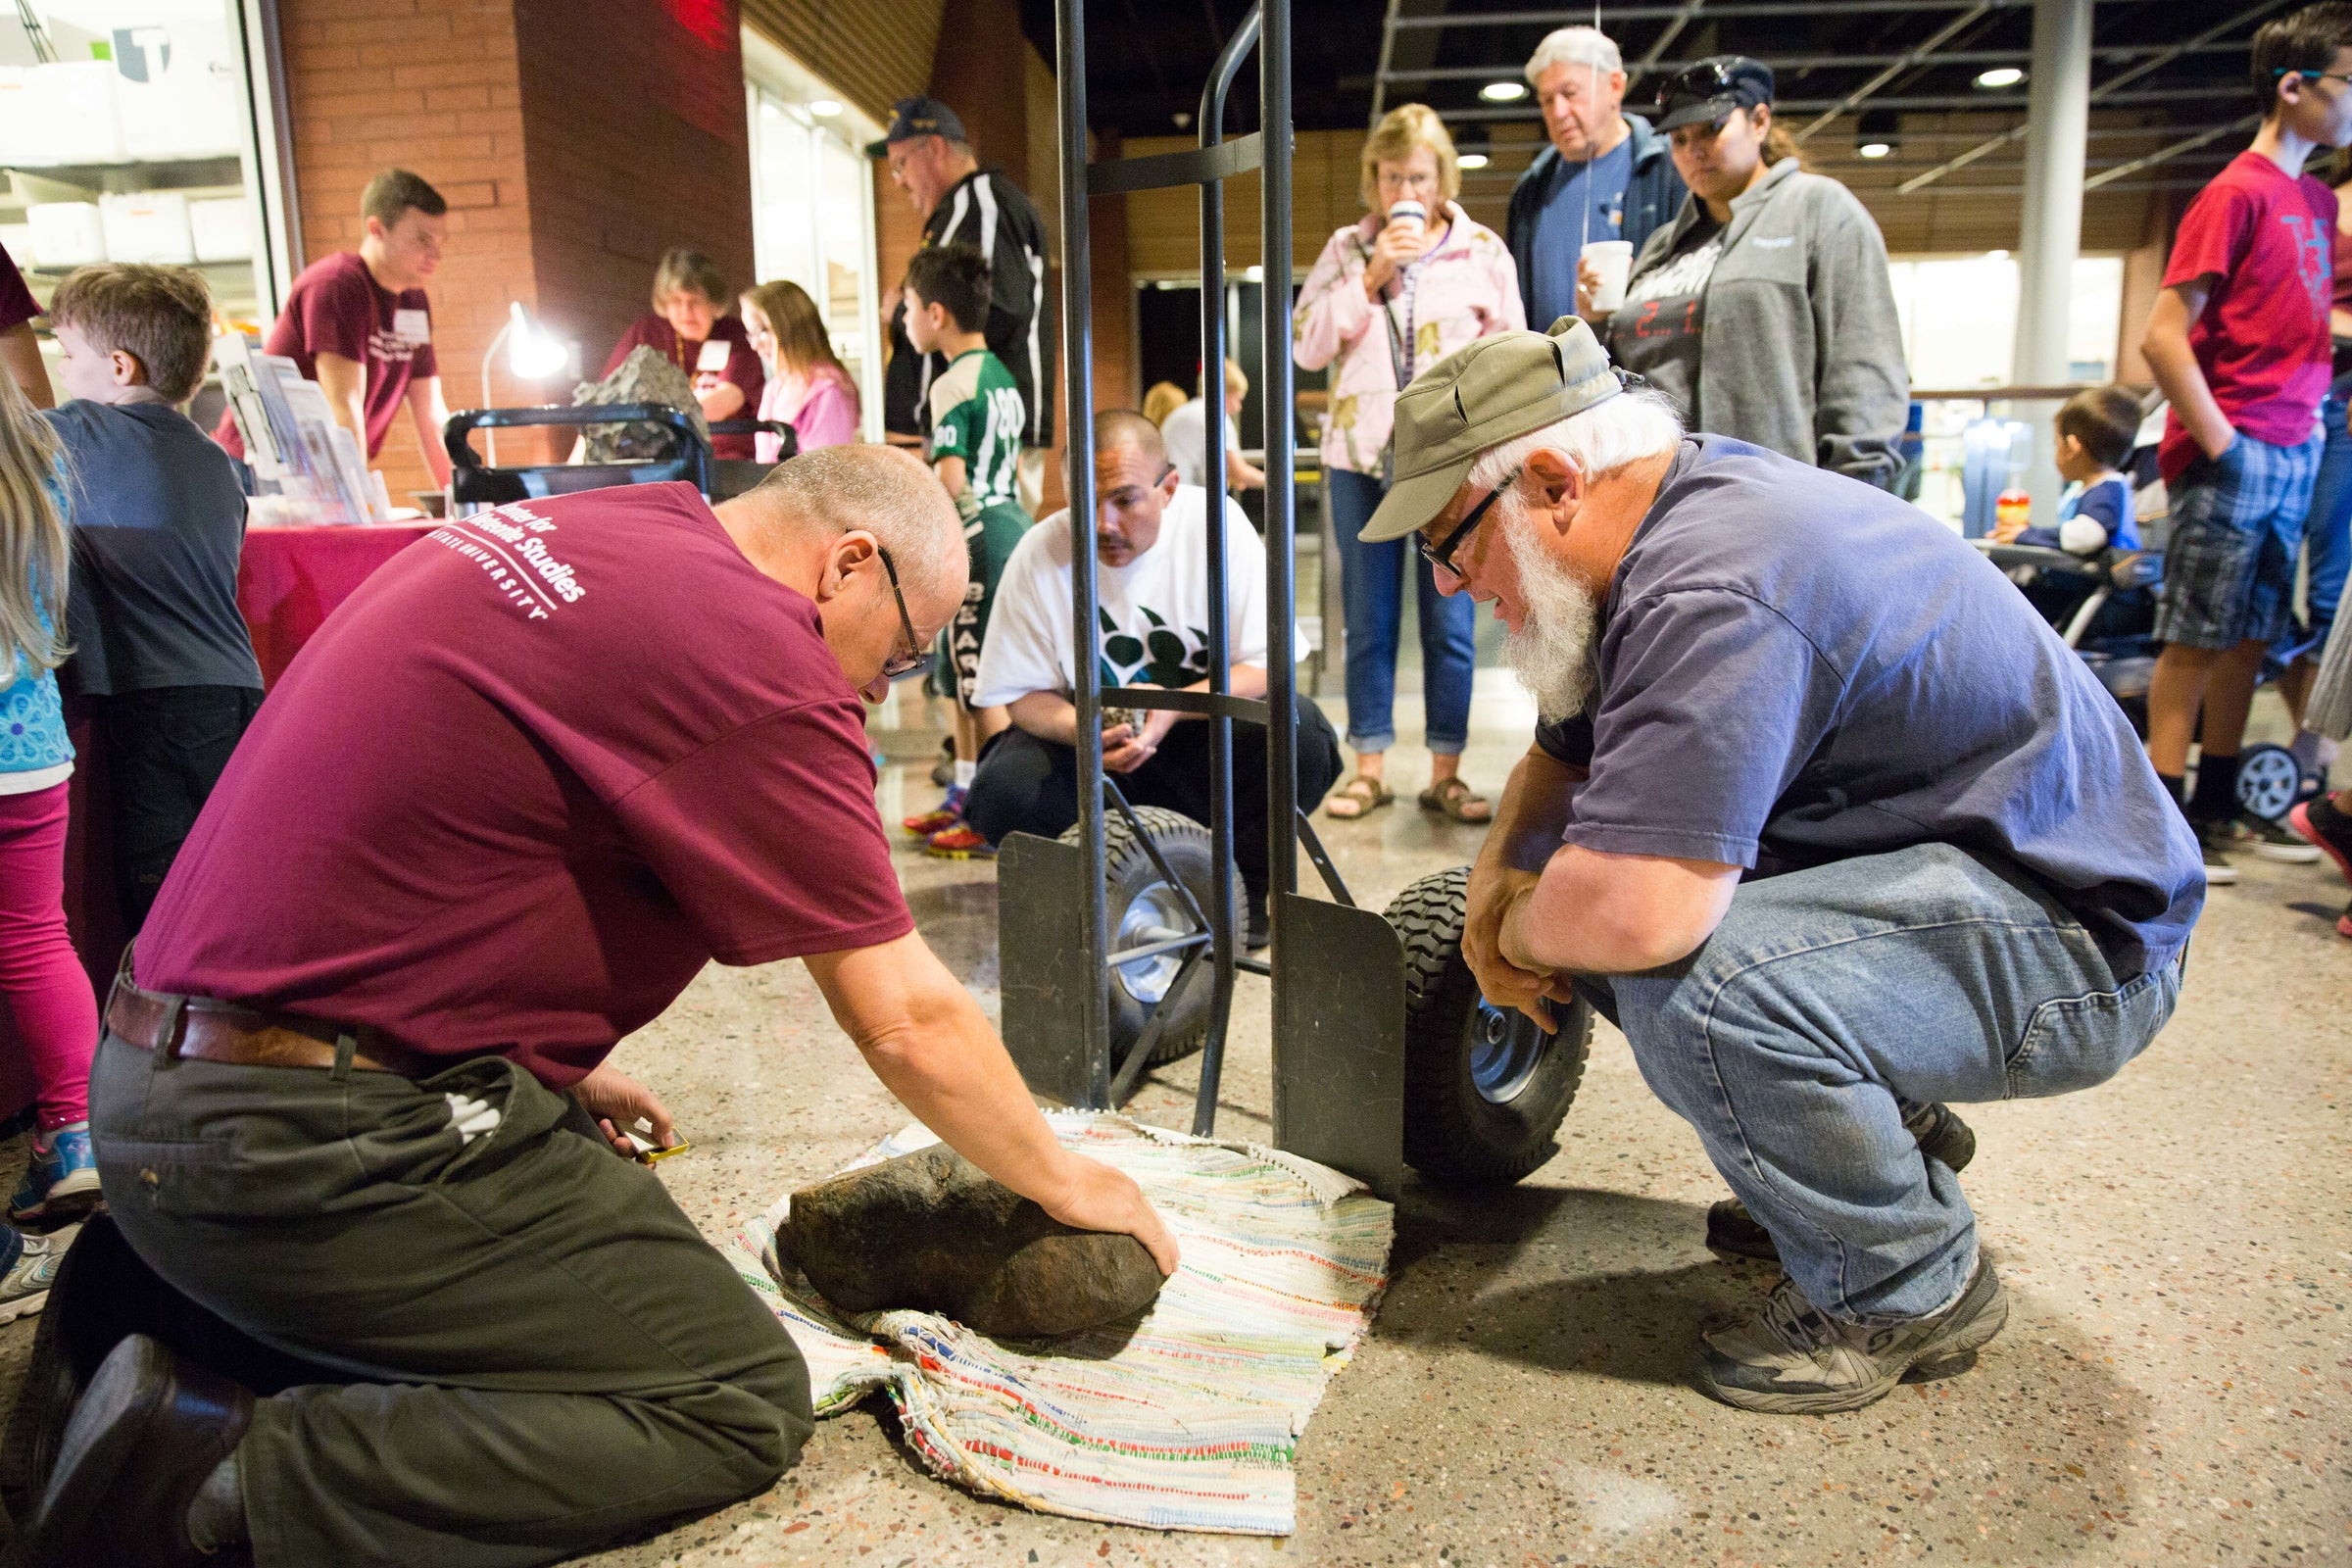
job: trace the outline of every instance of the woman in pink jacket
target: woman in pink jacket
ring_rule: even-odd
[[[755,286],[741,297],[740,309],[751,342],[766,366],[767,376],[756,416],[791,424],[801,451],[856,442],[861,404],[856,386],[834,353],[826,328],[811,298],[795,282],[780,280]],[[756,438],[758,462],[776,462],[782,438],[763,432]]]
[[[1345,608],[1349,746],[1356,752],[1356,775],[1325,802],[1326,814],[1347,820],[1362,816],[1395,799],[1384,780],[1385,753],[1394,739],[1393,710],[1404,573],[1410,569],[1417,585],[1427,743],[1433,755],[1431,786],[1418,796],[1422,808],[1467,823],[1489,820],[1492,807],[1457,775],[1473,689],[1475,604],[1466,596],[1440,596],[1428,565],[1406,540],[1366,546],[1355,539],[1386,492],[1394,399],[1415,375],[1481,336],[1526,326],[1514,261],[1500,237],[1468,218],[1455,202],[1460,180],[1454,147],[1436,113],[1417,103],[1390,112],[1368,137],[1361,155],[1361,189],[1369,216],[1331,236],[1300,291],[1294,317],[1295,361],[1305,370],[1334,367],[1320,451],[1339,540]]]

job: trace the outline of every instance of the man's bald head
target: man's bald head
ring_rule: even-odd
[[[1113,449],[1131,450],[1151,464],[1155,470],[1167,464],[1165,442],[1158,427],[1140,413],[1116,409],[1100,412],[1094,418],[1094,434],[1098,457]]]
[[[739,541],[757,562],[762,554],[796,553],[862,528],[888,551],[908,600],[930,605],[960,599],[968,570],[968,554],[957,510],[934,475],[910,452],[877,445],[843,445],[809,451],[779,465],[759,486],[725,506],[740,517]]]

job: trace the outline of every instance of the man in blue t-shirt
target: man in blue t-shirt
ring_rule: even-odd
[[[1772,1411],[1849,1410],[1886,1396],[1906,1373],[1953,1370],[1999,1330],[2008,1309],[1953,1173],[1974,1146],[1941,1103],[2063,1093],[2103,1082],[2140,1052],[2170,1015],[2205,885],[2197,847],[2115,704],[1992,565],[1953,533],[1885,492],[1724,437],[1687,437],[1663,398],[1625,391],[1583,321],[1552,337],[1522,331],[1485,338],[1424,373],[1397,401],[1394,488],[1362,534],[1367,543],[1419,533],[1442,591],[1491,600],[1511,631],[1505,649],[1547,722],[1512,777],[1470,883],[1464,953],[1488,999],[1544,1018],[1550,1004],[1583,994],[1619,1023],[1651,1089],[1689,1122],[1788,1272],[1752,1318],[1706,1335],[1701,1386],[1736,1406]]]
[[[1637,256],[1652,231],[1674,220],[1687,189],[1673,163],[1666,140],[1639,116],[1621,112],[1627,76],[1615,42],[1590,26],[1558,28],[1542,40],[1524,72],[1541,109],[1549,140],[1512,188],[1505,226],[1529,321],[1540,326],[1576,312],[1577,270],[1586,243],[1625,240]]]

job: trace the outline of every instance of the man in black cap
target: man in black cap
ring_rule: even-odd
[[[900,100],[884,139],[867,145],[868,156],[887,159],[891,175],[924,220],[924,247],[965,244],[991,261],[991,304],[984,331],[988,349],[1009,368],[1027,411],[1023,471],[1024,499],[1035,514],[1033,487],[1043,468],[1029,456],[1053,444],[1053,338],[1046,308],[1049,250],[1044,223],[1032,201],[999,171],[980,167],[959,118],[947,106],[926,96]],[[928,391],[933,378],[947,368],[944,357],[917,353],[905,331],[903,303],[894,287],[885,298],[892,349],[885,383],[885,428],[896,443],[917,446],[927,429]]]

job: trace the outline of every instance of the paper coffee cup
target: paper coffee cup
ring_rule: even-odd
[[[1421,228],[1426,228],[1427,211],[1425,205],[1417,201],[1405,200],[1394,204],[1388,211],[1388,222],[1393,223],[1408,221]]]
[[[1622,240],[1591,242],[1584,246],[1582,256],[1592,263],[1598,274],[1598,281],[1591,307],[1597,312],[1612,312],[1623,305],[1633,257],[1633,244]]]

